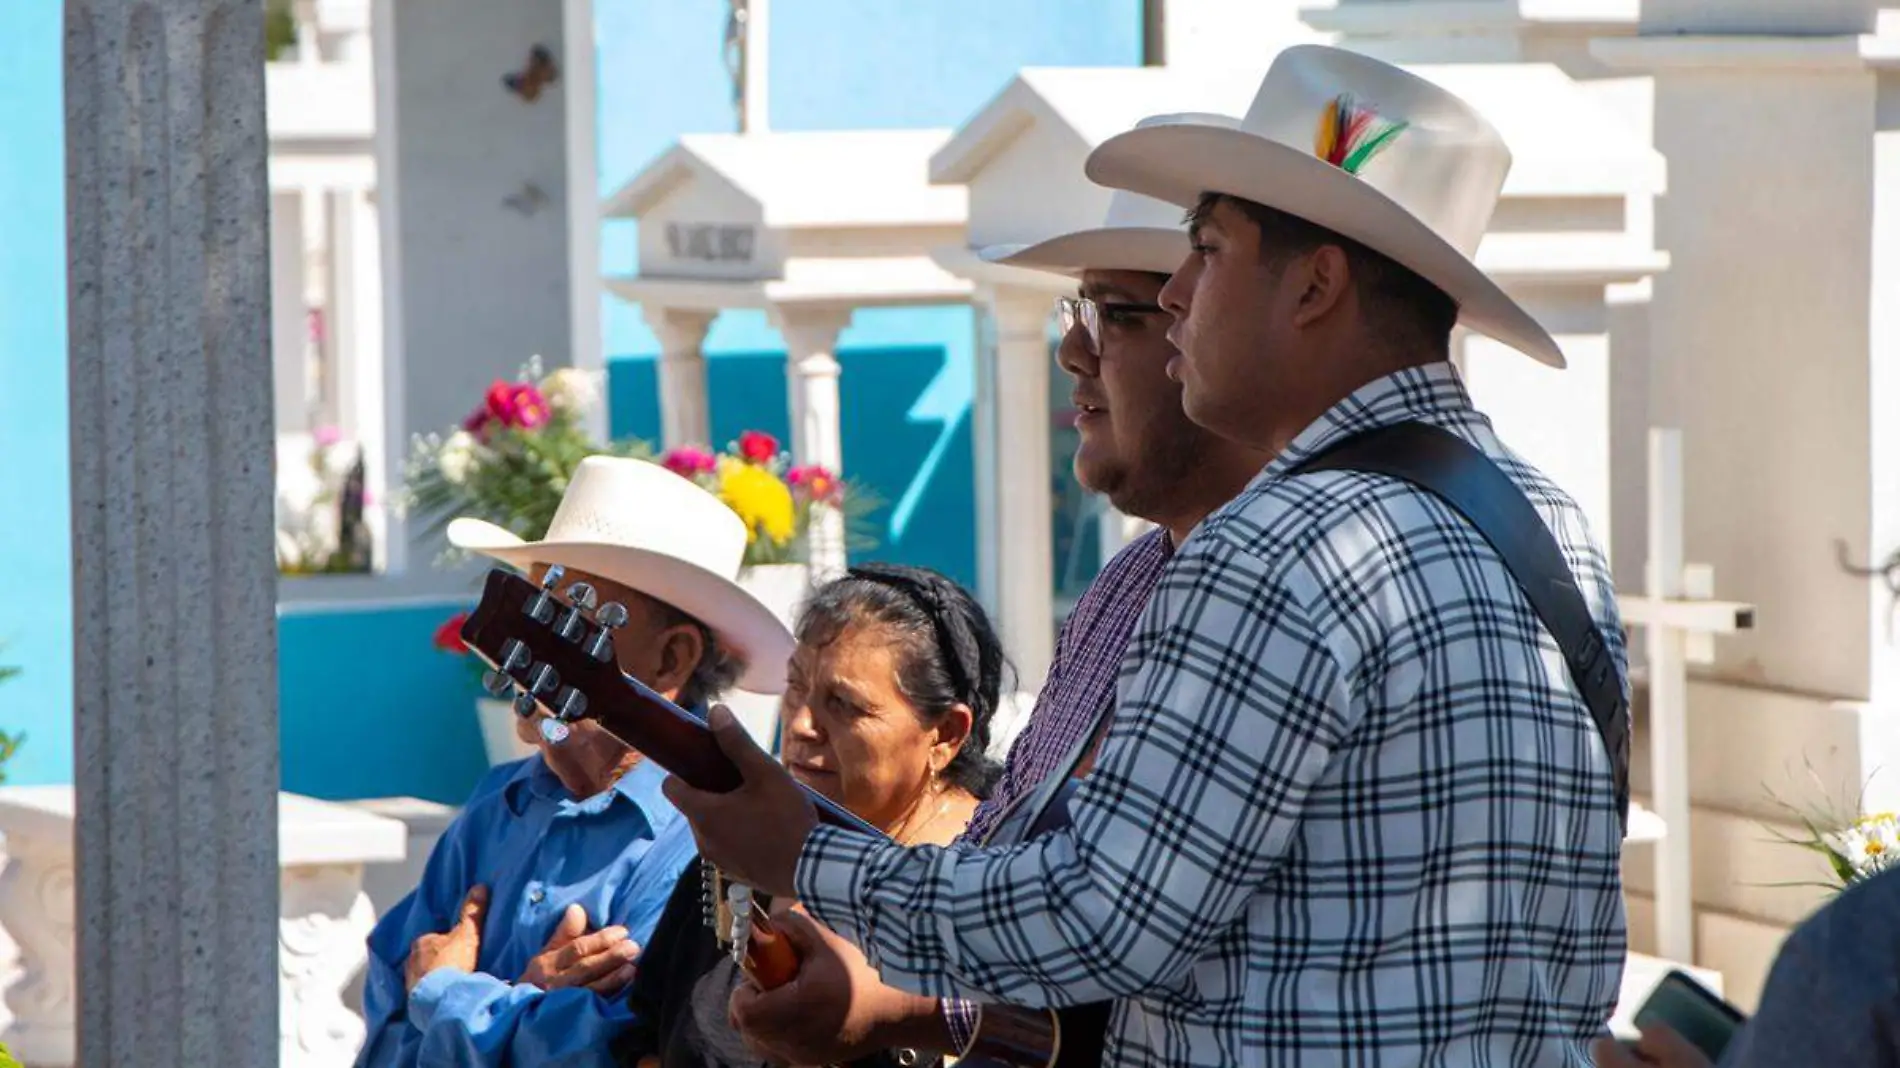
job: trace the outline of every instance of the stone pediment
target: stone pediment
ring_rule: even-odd
[[[786,278],[790,258],[858,259],[921,254],[946,235],[961,233],[968,207],[963,189],[930,185],[927,165],[931,154],[948,138],[948,131],[879,130],[790,133],[688,135],[650,164],[606,201],[603,216],[640,220],[641,278],[763,281]]]

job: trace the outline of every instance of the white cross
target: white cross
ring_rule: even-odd
[[[1623,623],[1646,630],[1652,815],[1631,808],[1630,839],[1654,841],[1656,942],[1660,956],[1685,963],[1694,963],[1694,923],[1690,839],[1691,797],[1687,751],[1687,665],[1713,663],[1715,636],[1753,628],[1755,609],[1752,604],[1713,600],[1713,568],[1684,563],[1681,431],[1654,427],[1649,432],[1648,535],[1647,595],[1617,598]]]

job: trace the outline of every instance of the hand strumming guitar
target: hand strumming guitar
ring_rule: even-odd
[[[945,1050],[951,1041],[935,1000],[885,986],[856,947],[795,908],[774,911],[773,922],[796,951],[801,965],[794,980],[768,991],[747,982],[736,988],[730,1001],[729,1019],[750,1047],[770,1062],[796,1065],[844,1063],[893,1047]]]
[[[707,719],[721,749],[739,770],[743,785],[725,794],[698,791],[676,777],[669,777],[662,786],[666,796],[689,821],[702,856],[736,880],[777,897],[794,897],[794,875],[805,841],[818,822],[815,807],[787,770],[774,758],[759,747],[725,705],[714,705]]]

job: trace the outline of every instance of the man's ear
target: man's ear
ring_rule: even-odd
[[[1309,327],[1323,319],[1342,304],[1353,283],[1351,265],[1343,249],[1335,245],[1323,245],[1292,260],[1287,266],[1284,281],[1297,287],[1298,297],[1294,314],[1294,326]]]
[[[660,637],[655,677],[649,683],[655,691],[667,694],[675,694],[682,690],[709,651],[704,635],[699,628],[689,624],[680,624],[665,628]]]

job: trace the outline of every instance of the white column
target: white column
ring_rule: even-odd
[[[820,464],[835,473],[843,473],[839,387],[840,367],[835,354],[839,334],[849,325],[853,314],[847,307],[777,307],[772,310],[772,320],[787,344],[788,395],[795,461],[801,464]],[[817,583],[842,572],[846,565],[843,518],[836,510],[826,508],[813,518],[810,532],[812,581]]]
[[[282,978],[274,1013],[266,1003],[256,1021],[277,1034],[274,1047],[255,1060],[206,1053],[192,1065],[278,1065],[284,1068],[348,1068],[359,1051],[367,1029],[356,1002],[345,997],[367,964],[365,940],[377,914],[364,888],[365,867],[399,864],[405,857],[407,830],[398,820],[285,793],[279,800],[281,843],[266,893],[251,905],[269,912],[276,920],[260,947]],[[38,1068],[63,1068],[77,1063],[76,998],[83,989],[74,971],[74,790],[63,786],[0,788],[0,824],[10,856],[6,880],[0,880],[0,926],[19,948],[11,969],[23,977],[5,993],[8,1014],[0,1014],[0,1037],[22,1062]],[[138,910],[150,917],[181,904],[150,901]],[[143,1057],[113,1064],[168,1063],[150,1051]],[[95,1062],[89,1021],[83,1033],[88,1064]]]
[[[332,194],[331,293],[330,345],[335,365],[335,384],[339,428],[345,439],[356,442],[365,450],[366,488],[372,498],[364,513],[377,549],[377,565],[384,565],[388,534],[383,504],[388,498],[385,462],[390,436],[385,395],[381,269],[377,213],[367,189],[349,189]]]
[[[994,559],[996,623],[1023,690],[1038,690],[1053,656],[1053,538],[1051,510],[1048,295],[1032,290],[998,287],[986,289],[981,296],[994,328],[995,352],[978,365],[993,387],[978,393],[994,402],[994,414],[987,422],[994,437],[984,452],[994,465],[984,482],[994,496],[989,511],[994,524],[978,548]]]
[[[165,1068],[270,1064],[278,1057],[277,848],[278,723],[273,500],[263,5],[222,0],[66,0],[64,14],[74,617],[78,995],[80,1063]]]
[[[745,57],[744,81],[745,95],[742,102],[741,133],[765,133],[769,127],[769,80],[770,0],[746,0]]]
[[[570,302],[570,366],[600,377],[604,392],[606,371],[601,300],[600,204],[597,150],[596,56],[593,0],[562,0],[563,66],[558,87],[564,95],[568,241],[568,282]],[[598,440],[605,440],[609,431],[607,404],[601,403],[587,412],[588,430]]]
[[[663,444],[669,448],[687,444],[711,445],[709,407],[703,342],[716,313],[649,305],[643,307],[643,316],[661,342],[659,377]]]

